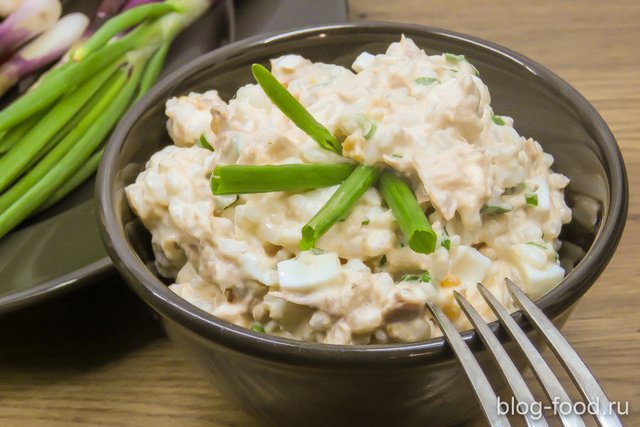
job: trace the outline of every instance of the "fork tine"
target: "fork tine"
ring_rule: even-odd
[[[507,311],[483,284],[478,284],[479,291],[502,325],[518,345],[526,357],[532,370],[550,401],[562,407],[568,405],[572,405],[572,401],[540,353],[526,335]],[[561,419],[563,425],[567,427],[584,427],[585,425],[581,417],[570,411],[557,411]]]
[[[427,301],[426,305],[433,315],[440,327],[446,339],[456,355],[474,391],[488,423],[492,426],[506,427],[511,425],[506,416],[499,413],[498,408],[498,399],[480,366],[454,326],[439,308]]]
[[[579,356],[566,340],[539,308],[510,280],[506,279],[508,289],[514,299],[522,307],[523,311],[532,324],[542,333],[553,352],[568,372],[572,380],[589,404],[594,404],[597,408],[596,419],[601,426],[622,426],[621,422],[601,387]]]
[[[533,344],[507,311],[491,292],[480,283],[478,283],[478,290],[502,325],[518,345],[526,357],[533,372],[549,400],[562,406],[573,405],[571,399],[558,380],[551,369],[538,350]],[[580,416],[571,412],[563,411],[558,414],[564,426],[571,427],[584,427],[584,422]]]
[[[511,359],[497,338],[486,323],[472,305],[459,293],[454,290],[454,297],[480,337],[486,347],[493,356],[512,391],[514,396],[518,402],[524,402],[528,408],[534,408],[534,404],[535,400],[529,388]],[[531,411],[527,411],[524,416],[528,426],[548,426],[548,424],[540,414],[536,415]]]

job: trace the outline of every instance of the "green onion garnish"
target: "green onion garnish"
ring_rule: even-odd
[[[362,222],[361,224],[364,225],[368,225],[370,222],[371,221],[367,218],[365,218]]]
[[[502,117],[494,114],[493,116],[492,114],[492,121],[497,125],[502,126],[506,125],[506,123]]]
[[[488,202],[481,208],[480,213],[484,215],[490,215],[503,214],[509,212],[513,210],[513,206],[509,203],[495,202]]]
[[[445,59],[450,62],[458,63],[458,62],[466,60],[465,56],[463,55],[458,55],[449,53],[445,53]]]
[[[416,199],[408,184],[402,179],[393,173],[386,170],[382,175],[380,181],[380,190],[385,201],[392,211],[403,233],[407,239],[410,248],[416,252],[428,254],[434,252],[437,238],[425,214]]]
[[[445,53],[445,59],[450,62],[457,63],[462,62],[466,62],[471,68],[473,73],[477,76],[481,75],[480,74],[476,67],[471,63],[468,61],[464,55],[457,55],[449,53]],[[450,70],[453,71],[458,71],[456,70]]]
[[[380,260],[378,265],[379,267],[383,267],[385,266],[387,262],[387,258],[386,255],[383,255]]]
[[[256,193],[279,191],[298,191],[331,186],[339,184],[350,176],[356,165],[345,163],[337,163],[335,164],[297,164],[275,165],[220,165],[215,168],[211,177],[211,187],[213,195]]]
[[[374,184],[379,175],[379,170],[375,167],[359,165],[340,186],[320,210],[302,229],[302,239],[300,243],[300,249],[305,250],[313,248],[316,244],[318,240],[329,228],[341,219],[345,217],[353,206],[370,186]]]
[[[545,250],[549,250],[549,247],[545,244],[544,244],[537,242],[531,241],[526,243],[528,245],[534,246]]]
[[[431,77],[420,77],[416,79],[415,78],[415,83],[426,86],[428,86],[435,83],[440,83],[439,79]]]
[[[447,232],[446,229],[442,231],[443,232],[441,240],[441,246],[445,248],[446,250],[450,250],[451,241]]]
[[[480,72],[479,71],[472,63],[467,61],[468,65],[471,67],[472,71],[473,72],[475,76],[479,77],[480,76]]]
[[[270,99],[294,124],[318,143],[323,148],[341,154],[342,150],[341,144],[333,134],[313,117],[304,107],[265,67],[259,64],[252,64],[252,72],[256,80]]]
[[[409,274],[403,275],[400,279],[401,283],[403,281],[417,281],[426,283],[431,281],[431,279],[432,279],[428,270],[426,270],[420,275],[413,275]]]
[[[527,187],[524,181],[519,183],[511,187],[509,187],[505,189],[503,194],[508,195],[512,195],[520,193],[526,189]]]
[[[534,206],[532,207],[538,206],[538,197],[537,193],[531,192],[526,194],[525,195],[526,204],[529,206]]]
[[[366,140],[370,139],[375,133],[377,129],[377,125],[371,120],[363,114],[359,113],[354,116],[356,121],[362,129],[363,136]]]
[[[266,333],[264,327],[259,324],[253,324],[250,329],[256,332],[261,333]]]
[[[559,254],[550,247],[550,245],[544,244],[537,242],[531,241],[526,243],[527,245],[531,245],[532,246],[537,247],[546,251],[552,251],[553,253],[553,260],[554,262],[558,262],[559,258]]]
[[[203,148],[207,149],[211,151],[215,151],[206,138],[204,134],[203,133],[197,141],[197,145],[198,145]]]

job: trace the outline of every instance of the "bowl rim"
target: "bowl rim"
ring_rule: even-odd
[[[552,320],[567,310],[592,286],[611,258],[620,240],[625,224],[628,206],[628,184],[624,162],[615,138],[599,113],[575,88],[545,67],[526,57],[509,49],[482,39],[443,29],[415,24],[376,22],[349,22],[304,27],[277,33],[256,36],[226,45],[184,65],[163,79],[125,115],[111,136],[98,172],[96,184],[99,221],[104,243],[117,268],[137,294],[164,317],[170,319],[195,336],[231,350],[263,359],[296,365],[369,368],[394,365],[404,366],[453,360],[453,355],[442,337],[413,343],[362,345],[332,345],[306,342],[260,334],[217,318],[192,305],[175,294],[146,267],[125,241],[123,228],[116,220],[111,181],[115,160],[130,129],[158,95],[178,82],[186,75],[192,74],[229,56],[268,44],[316,36],[329,32],[338,34],[361,31],[406,34],[419,33],[453,40],[496,55],[525,69],[569,104],[583,122],[588,133],[597,141],[604,168],[609,180],[609,188],[618,191],[609,191],[609,204],[591,247],[582,260],[561,282],[535,302]],[[473,330],[462,331],[463,340],[475,350],[481,349],[480,341]],[[531,327],[519,311],[511,316],[527,331]],[[498,330],[498,321],[489,323],[494,332]],[[499,334],[503,342],[505,334]]]

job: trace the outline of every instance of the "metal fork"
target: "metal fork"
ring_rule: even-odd
[[[595,413],[596,421],[602,426],[623,426],[619,418],[599,384],[575,351],[539,308],[511,280],[506,279],[508,290],[527,318],[544,337],[547,343],[567,371],[583,397]],[[500,402],[480,366],[454,326],[443,312],[433,304],[427,303],[428,307],[462,366],[488,422],[492,426],[510,426],[507,416],[498,410]],[[540,353],[504,307],[499,302],[482,284],[478,284],[479,291],[502,325],[525,355],[532,370],[547,396],[556,408],[575,408],[574,404]],[[484,345],[497,363],[513,394],[515,402],[523,402],[525,408],[542,408],[542,404],[536,401],[517,368],[497,338],[479,314],[461,294],[454,292],[456,300],[476,331]],[[555,410],[564,426],[585,426],[582,418],[573,411]],[[539,411],[522,411],[528,426],[549,426]]]

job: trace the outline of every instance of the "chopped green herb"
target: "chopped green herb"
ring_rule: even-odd
[[[441,246],[448,250],[450,250],[451,241],[447,232],[445,228],[445,230],[443,230],[443,232],[441,240]]]
[[[207,149],[211,151],[215,151],[214,149],[207,140],[204,134],[202,134],[198,140],[197,143],[200,147]]]
[[[526,204],[529,206],[538,206],[538,196],[536,193],[532,192],[525,194],[525,196]]]
[[[506,125],[506,123],[502,117],[494,114],[493,116],[492,114],[492,121],[497,125],[502,126]]]
[[[524,181],[519,183],[511,187],[509,187],[504,190],[504,194],[507,195],[512,195],[520,193],[526,189],[527,187]]]
[[[528,245],[534,246],[545,250],[547,250],[550,248],[545,244],[544,244],[537,242],[531,241],[526,243]]]
[[[445,59],[450,62],[458,63],[458,62],[466,60],[465,56],[463,55],[457,55],[449,53],[445,53]]]
[[[415,83],[425,86],[428,86],[435,83],[440,83],[439,79],[431,77],[420,77],[416,79],[415,78]]]
[[[234,204],[238,201],[239,196],[236,194],[230,194],[228,195],[222,195],[218,196],[214,199],[214,203],[216,207],[216,208],[224,210],[225,209]]]
[[[480,213],[484,215],[490,215],[503,214],[513,210],[513,206],[507,203],[497,202],[499,203],[493,202],[488,202],[481,208]]]
[[[251,326],[251,330],[256,331],[254,332],[264,333],[266,332],[262,325],[257,324],[253,324],[255,325]]]
[[[370,222],[371,221],[367,218],[365,218],[362,222],[361,224],[364,225],[368,225]]]
[[[426,283],[431,281],[431,277],[429,271],[425,271],[420,275],[415,275],[409,274],[403,275],[400,279],[401,282],[406,281],[417,281]]]
[[[466,62],[470,67],[471,68],[473,73],[477,76],[481,75],[480,74],[476,67],[471,63],[468,61],[464,55],[457,55],[449,53],[445,53],[445,59],[449,62],[458,63],[462,62]],[[453,71],[458,71],[456,70],[450,70]]]
[[[467,61],[467,62],[471,68],[475,76],[480,76],[480,73],[478,69],[471,63]]]
[[[375,123],[371,122],[370,123],[371,126],[365,131],[364,135],[363,135],[366,140],[370,139],[375,133],[377,129],[377,125]]]
[[[537,247],[546,251],[552,251],[553,253],[553,258],[554,262],[558,262],[559,258],[559,254],[552,249],[549,245],[537,242],[532,241],[525,244],[530,245],[536,247]]]
[[[383,255],[381,259],[380,258],[379,267],[384,267],[382,266],[386,265],[387,261],[386,255]]]
[[[398,158],[402,158],[404,157],[400,154],[395,153],[391,155],[393,156],[391,157]]]
[[[234,201],[225,207],[224,208],[223,210],[229,209],[230,208],[235,207],[240,204],[240,198],[237,194],[236,197]]]
[[[377,125],[371,120],[363,114],[359,113],[355,115],[355,119],[361,128],[363,133],[364,138],[367,140],[371,138],[375,133],[377,129]]]
[[[432,278],[428,270],[424,270],[426,271],[421,275],[421,281],[426,283],[431,281]]]

